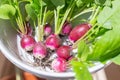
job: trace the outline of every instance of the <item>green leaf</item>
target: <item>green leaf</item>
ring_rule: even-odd
[[[109,19],[110,18],[113,16],[114,16],[115,13],[119,13],[116,11],[119,11],[120,7],[119,3],[120,5],[120,1],[119,0],[115,0],[114,2],[113,0],[112,7],[110,7],[106,6],[103,10],[103,12],[102,10],[99,16],[98,15],[98,20],[97,20],[99,24],[105,25],[103,26],[106,27],[105,24],[108,24],[111,28],[111,23]],[[117,19],[117,18],[116,17],[116,19]],[[107,27],[108,27],[108,26],[107,25]]]
[[[106,0],[95,0],[95,3],[100,5],[105,3]]]
[[[48,10],[52,10],[56,8],[55,7],[51,1],[52,0],[43,0],[46,5]]]
[[[77,7],[79,7],[83,5],[83,4],[82,0],[77,0],[76,3]]]
[[[0,0],[0,5],[4,4],[9,3],[9,0]]]
[[[16,10],[13,6],[8,4],[3,4],[5,5],[1,5],[0,8],[0,18],[5,19],[10,19],[10,17],[14,16],[16,12]]]
[[[120,65],[120,53],[119,55],[111,60],[113,62],[116,64]]]
[[[47,11],[47,13],[45,15],[45,21],[44,19],[45,23],[47,23],[45,22],[50,23],[53,17],[54,13],[53,11]]]
[[[51,0],[51,1],[56,7],[60,6],[64,6],[65,4],[65,0]]]
[[[78,57],[83,61],[85,61],[87,58],[89,51],[90,53],[88,45],[86,44],[84,40],[83,41],[82,39],[78,45],[78,52],[77,57]]]
[[[97,5],[104,6],[111,6],[112,2],[112,0],[95,0],[95,2]]]
[[[75,76],[76,80],[93,80],[90,72],[89,73],[87,66],[83,63],[85,62],[79,62],[73,61],[71,62],[74,73],[75,71]]]
[[[112,6],[113,4],[112,8],[110,7],[105,7],[101,13],[100,14],[98,20],[99,24],[104,26],[105,23],[108,22],[110,23],[113,28],[113,29],[108,31],[98,39],[93,47],[93,51],[91,55],[88,57],[94,60],[98,60],[103,61],[113,58],[120,54],[120,30],[119,32],[120,28],[119,22],[120,20],[120,2],[119,0],[115,0],[114,2],[113,0]]]
[[[27,13],[31,18],[32,20],[36,20],[37,16],[36,18],[37,15],[35,11],[35,9],[34,9],[32,4],[26,4],[25,7]]]

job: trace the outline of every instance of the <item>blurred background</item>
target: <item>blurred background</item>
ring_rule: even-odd
[[[1,51],[0,54],[0,80],[16,80],[16,76],[17,76],[17,79],[20,80],[44,80],[46,79],[39,78],[27,72],[25,72],[17,68],[10,62],[6,59],[2,53]],[[111,64],[105,68],[105,69],[100,71],[95,74],[93,74],[93,75],[95,79],[93,80],[120,80],[120,66],[118,65],[116,65],[112,63],[113,64]],[[22,78],[16,75],[16,71],[17,72],[19,72],[19,73],[22,77]]]

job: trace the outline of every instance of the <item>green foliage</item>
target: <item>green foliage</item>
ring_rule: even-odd
[[[86,65],[85,66],[85,62],[80,62],[72,61],[71,63],[73,67],[73,71],[75,72],[75,76],[77,80],[93,80],[91,75]]]
[[[95,2],[97,5],[104,6],[111,6],[112,4],[112,0],[95,0]]]
[[[33,6],[33,4],[26,4],[25,7],[26,11],[28,15],[28,17],[29,15],[32,20],[36,20],[37,19],[37,15]]]
[[[77,57],[81,59],[81,61],[86,61],[89,51],[90,53],[88,45],[84,42],[86,41],[81,40],[79,44],[78,45],[78,53]]]
[[[119,3],[120,4],[119,0],[115,0],[114,2],[113,0],[113,5],[111,9],[111,7],[107,7],[107,5],[103,10],[98,17],[98,22],[99,24],[104,26],[105,27],[104,25],[107,21],[107,23],[109,22],[111,24],[112,28],[112,30],[110,30],[103,35],[99,37],[101,38],[97,40],[93,48],[93,50],[92,54],[88,57],[94,60],[103,61],[108,60],[120,54],[120,49],[119,51],[120,47],[120,43],[119,45],[120,41],[120,27],[119,23],[120,15],[119,16],[120,12],[120,7]]]
[[[51,1],[54,5],[54,6],[58,7],[59,6],[64,6],[65,4],[65,0],[51,0]]]
[[[38,26],[39,37],[41,37],[42,34],[43,36],[43,28],[46,23],[51,23],[52,21],[52,25],[55,26],[55,33],[58,34],[60,33],[63,25],[65,21],[72,22],[73,27],[74,26],[83,22],[91,23],[92,19],[95,24],[90,24],[93,26],[92,27],[85,36],[76,43],[73,44],[76,44],[78,47],[78,53],[77,55],[78,61],[73,61],[71,62],[73,69],[74,73],[75,71],[75,76],[77,80],[92,80],[92,78],[88,69],[88,67],[87,62],[92,61],[101,61],[103,62],[111,59],[111,60],[117,64],[120,64],[120,17],[120,1],[118,0],[71,0],[27,0],[27,3],[26,0],[14,0],[16,2],[13,2],[13,0],[2,0],[0,2],[0,18],[5,19],[10,19],[11,17],[17,18],[15,19],[19,27],[18,29],[22,31],[23,30],[24,32],[24,22],[22,18],[22,15],[20,11],[19,6],[20,5],[19,1],[24,2],[25,2],[25,11],[27,12],[27,16],[34,21],[32,22],[39,25],[34,25],[35,27]]]
[[[4,4],[0,6],[0,18],[5,19],[9,19],[13,16],[15,15],[16,11],[16,10],[12,5],[6,4]]]

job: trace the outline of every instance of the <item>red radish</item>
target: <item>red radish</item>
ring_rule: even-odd
[[[57,72],[62,72],[66,71],[67,67],[67,63],[65,59],[61,58],[57,58],[55,59],[54,59],[51,65],[52,69]]]
[[[44,30],[45,37],[46,36],[47,36],[51,34],[52,30],[51,26],[49,24],[45,25]]]
[[[40,58],[41,59],[45,57],[46,57],[47,53],[47,50],[45,45],[41,42],[37,42],[34,47],[33,50],[33,54],[36,58]]]
[[[65,22],[62,28],[62,34],[69,35],[69,33],[70,33],[72,29],[72,25],[70,23],[66,22]]]
[[[81,38],[91,27],[91,25],[86,23],[87,24],[81,24],[72,29],[72,30],[69,35],[69,39],[74,42]]]
[[[58,48],[61,44],[61,40],[58,35],[53,34],[48,37],[47,38],[45,44],[46,42],[46,46],[52,50],[54,50]]]
[[[27,51],[31,51],[33,49],[35,42],[34,38],[33,37],[28,35],[24,35],[21,40],[20,43],[21,43],[21,47]]]
[[[71,47],[67,46],[62,46],[57,49],[57,53],[58,57],[60,57],[66,59],[66,60],[70,57]]]

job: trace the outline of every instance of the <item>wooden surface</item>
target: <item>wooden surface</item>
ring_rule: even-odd
[[[1,52],[0,53],[0,78],[4,76],[6,76],[10,74],[11,74],[11,75],[15,73],[14,69],[14,65],[5,58]]]

